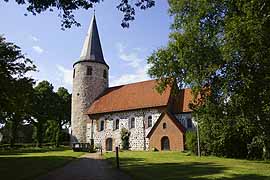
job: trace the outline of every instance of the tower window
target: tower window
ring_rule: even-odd
[[[107,71],[105,69],[103,72],[103,76],[106,80],[107,78]]]
[[[75,72],[76,72],[74,67],[73,74],[73,78],[75,78]]]
[[[92,75],[92,67],[91,66],[87,66],[87,70],[86,74],[88,75]]]
[[[152,116],[148,116],[148,122],[147,120],[148,127],[152,127]]]

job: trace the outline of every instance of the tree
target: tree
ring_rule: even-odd
[[[99,3],[104,0],[77,0],[69,1],[47,0],[37,1],[29,0],[16,0],[16,2],[20,5],[26,5],[27,7],[27,11],[34,15],[36,15],[48,10],[51,11],[58,10],[59,12],[58,16],[60,16],[62,20],[62,25],[61,25],[63,29],[72,27],[72,25],[79,26],[80,26],[80,24],[75,18],[73,11],[77,10],[81,8],[87,10],[93,7],[95,3]],[[138,0],[134,2],[135,1],[129,0],[119,0],[119,4],[117,7],[119,11],[123,12],[124,16],[122,22],[122,27],[129,27],[129,22],[134,20],[135,14],[135,6],[141,9],[145,10],[145,9],[153,7],[155,5],[155,1],[153,0]],[[3,0],[7,2],[10,0]]]
[[[199,114],[199,122],[201,129],[202,140],[205,142],[205,151],[209,154],[213,154],[234,157],[247,157],[254,152],[253,147],[261,152],[261,157],[256,158],[270,158],[270,134],[269,130],[270,126],[270,51],[269,52],[270,42],[268,41],[270,34],[270,2],[266,0],[221,1],[169,0],[170,9],[170,13],[174,18],[170,40],[167,47],[158,50],[147,60],[152,66],[148,72],[151,76],[160,80],[160,84],[159,89],[163,90],[166,85],[171,85],[173,81],[181,88],[187,86],[192,87],[195,98],[199,93],[204,102],[199,105],[193,104],[194,113]],[[241,153],[235,149],[241,149]]]
[[[47,120],[44,126],[45,131],[44,136],[46,141],[53,143],[56,147],[59,147],[61,137],[63,140],[64,133],[63,135],[62,128],[64,126],[68,126],[70,125],[71,117],[71,94],[69,94],[68,90],[63,87],[59,87],[57,93],[53,92],[54,100],[50,102],[52,107],[53,107],[50,112],[50,119],[47,119]]]
[[[17,131],[18,127],[24,120],[28,120],[30,118],[29,114],[31,113],[31,98],[33,82],[33,79],[26,77],[26,73],[31,71],[35,71],[36,68],[33,64],[31,60],[25,57],[22,53],[20,48],[12,43],[6,42],[4,37],[0,36],[0,91],[0,115],[1,123],[9,124],[10,130],[10,142],[11,146],[13,146],[17,137]]]
[[[18,127],[27,121],[31,120],[32,106],[31,108],[33,89],[33,83],[34,83],[32,79],[25,78],[21,78],[21,79],[13,81],[12,84],[13,86],[11,90],[10,88],[10,93],[12,93],[12,95],[9,99],[9,106],[10,110],[6,112],[6,123],[9,123],[11,128],[10,131],[10,146],[13,147],[17,138]]]
[[[56,105],[57,97],[53,91],[53,86],[47,81],[42,81],[34,88],[33,113],[33,117],[32,122],[35,127],[35,138],[38,147],[41,147],[45,136],[46,127],[48,122],[48,120],[53,120],[56,110]]]
[[[71,122],[71,94],[69,94],[68,90],[63,87],[60,87],[56,93],[58,97],[57,108],[57,112],[55,118],[56,118],[57,126],[56,136],[55,141],[55,145],[58,146],[59,146],[60,137],[63,125],[69,125]]]

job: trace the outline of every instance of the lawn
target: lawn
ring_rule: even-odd
[[[238,180],[236,179],[255,180],[270,180],[270,162],[260,161],[254,161],[231,159],[226,158],[210,157],[204,157],[188,156],[187,154],[178,152],[119,152],[120,160],[120,168],[127,173],[131,175],[134,179],[149,180],[181,180],[200,179],[204,180],[213,179]],[[115,153],[105,153],[104,158],[115,164]]]
[[[84,153],[78,152],[73,152],[72,150],[65,148],[52,149],[44,148],[46,149],[34,148],[23,149],[21,150],[0,152],[0,180],[29,180],[33,179],[38,176],[58,167],[62,166],[71,160],[77,158]]]

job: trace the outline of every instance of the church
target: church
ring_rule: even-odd
[[[151,80],[122,85],[113,87],[109,87],[109,67],[104,58],[98,31],[95,15],[94,15],[91,22],[81,53],[79,60],[74,63],[73,68],[72,116],[71,121],[71,139],[72,143],[90,143],[100,147],[106,151],[112,151],[117,146],[121,147],[121,129],[125,127],[130,133],[129,141],[130,149],[138,151],[145,150],[161,150],[184,151],[184,136],[186,131],[194,129],[191,113],[191,109],[189,109],[189,104],[192,100],[191,89],[182,89],[177,96],[173,95],[171,87],[167,87],[163,93],[159,94],[155,88],[157,84],[156,80]]]

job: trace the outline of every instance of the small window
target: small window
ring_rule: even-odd
[[[119,129],[119,119],[117,119],[114,121],[114,125],[113,129],[115,130]]]
[[[104,120],[101,120],[100,123],[100,131],[103,131],[104,130],[104,126],[105,124]]]
[[[130,128],[135,128],[135,118],[133,116],[130,120]]]
[[[87,70],[86,74],[88,75],[92,75],[92,67],[91,66],[87,66]]]
[[[76,72],[74,67],[73,74],[73,78],[75,78],[75,72]]]
[[[107,71],[105,69],[103,72],[103,76],[106,80],[107,78]]]
[[[147,120],[148,126],[148,127],[152,127],[152,116],[148,116],[148,122]]]
[[[116,119],[116,129],[119,129],[119,119]]]
[[[187,128],[192,128],[192,121],[189,117],[189,119],[187,119]]]
[[[167,128],[167,124],[165,123],[163,123],[163,129],[166,129]]]

